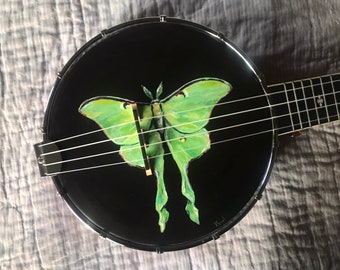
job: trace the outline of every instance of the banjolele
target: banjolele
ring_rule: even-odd
[[[41,176],[51,176],[59,193],[78,217],[102,236],[137,249],[161,252],[188,248],[217,238],[240,220],[261,196],[272,166],[278,136],[335,121],[340,120],[340,74],[336,74],[266,86],[262,77],[244,54],[220,34],[202,26],[186,21],[161,16],[129,22],[104,31],[83,46],[69,61],[58,75],[46,109],[43,127],[43,142],[35,146]]]

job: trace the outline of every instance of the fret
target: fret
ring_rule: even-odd
[[[329,107],[327,102],[327,98],[325,94],[324,86],[322,82],[322,78],[320,77],[318,80],[320,81],[320,85],[322,92],[323,96],[322,98],[324,102],[323,101],[323,105],[324,107],[326,112],[327,118],[328,121],[326,122],[330,122],[329,111],[328,112]]]
[[[300,117],[300,113],[295,92],[293,89],[294,87],[292,82],[290,82],[284,84],[285,88],[285,91],[290,115],[293,129],[293,131],[302,129],[301,121]]]
[[[335,102],[335,106],[337,114],[338,120],[340,119],[340,111],[339,106],[340,100],[337,99],[337,95],[335,90],[333,76],[330,76],[330,81],[331,87],[334,97]]]
[[[295,81],[294,83],[293,81],[294,88],[294,92],[298,109],[299,117],[301,128],[304,128],[311,127],[311,124],[308,112],[307,102],[304,94],[304,90],[303,88],[302,81]]]
[[[312,126],[320,124],[318,116],[317,109],[316,111],[317,104],[315,100],[312,87],[311,80],[304,80],[302,82],[304,93],[306,100],[307,105],[307,109],[311,125]]]
[[[325,97],[323,92],[321,83],[320,82],[320,78],[314,78],[316,79],[311,79],[312,87],[313,92],[315,101],[316,101],[316,105],[319,123],[319,124],[323,124],[329,122],[329,117],[326,104],[325,103]]]
[[[275,116],[277,126],[279,133],[285,133],[293,131],[293,127],[290,110],[287,101],[286,92],[284,84],[276,84],[278,85],[269,86],[268,89],[270,93],[270,101],[272,105],[273,111],[276,116],[276,118]]]
[[[302,97],[304,104],[305,111],[307,116],[308,126],[311,127],[312,125],[310,114],[310,112],[308,108],[309,108],[304,86],[303,81],[299,81],[300,85],[300,87],[302,94],[303,97]]]
[[[329,121],[334,121],[339,119],[339,112],[337,106],[336,96],[335,93],[331,76],[324,76],[319,78],[322,85],[325,97],[325,101],[328,113],[329,119]]]
[[[340,74],[336,74],[338,75],[332,75],[331,78],[333,89],[335,96],[336,103],[337,105],[338,118],[340,121],[340,114],[339,116],[340,108]]]

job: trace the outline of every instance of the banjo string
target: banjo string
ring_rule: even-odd
[[[280,103],[270,106],[265,106],[246,110],[242,111],[210,117],[209,120],[214,120],[224,118],[241,114],[246,113],[257,111],[270,108],[273,108],[288,104],[285,102]],[[76,146],[48,152],[41,154],[42,157],[45,156],[63,152],[91,146],[98,144],[105,143],[112,140],[108,138],[103,140],[97,141]],[[184,125],[192,124],[200,122],[205,120],[200,119],[192,122],[175,125],[171,126],[167,126],[160,128],[148,130],[143,132],[143,134],[147,134],[153,132],[164,131],[170,128],[177,128]],[[305,112],[309,112],[313,110],[305,109],[307,110],[300,110],[296,112],[286,114],[268,118],[264,119],[256,120],[256,122],[266,121],[270,120],[277,119],[284,117],[291,116]],[[224,127],[223,129],[240,127],[244,125],[253,124],[254,120],[249,122],[245,122],[241,124],[227,127]],[[121,136],[113,138],[116,140],[122,139],[131,136],[136,136],[139,134],[133,134],[129,135]],[[333,95],[333,93],[329,93],[328,95]],[[305,100],[306,99],[302,99],[298,101]],[[47,145],[46,143],[41,146]],[[293,102],[298,102],[297,100]],[[309,98],[310,99],[313,97]],[[47,143],[50,144],[52,143]]]
[[[269,106],[265,106],[261,108],[257,108],[246,110],[241,112],[237,112],[229,114],[225,114],[212,117],[211,117],[207,119],[201,119],[193,121],[175,125],[169,126],[143,131],[143,134],[146,134],[154,132],[164,131],[170,128],[177,128],[185,125],[197,123],[203,121],[210,120],[214,120],[244,113],[249,112],[257,111],[261,109],[265,109],[269,108]],[[45,156],[48,155],[62,152],[77,149],[84,147],[93,146],[91,145],[99,144],[111,141],[111,139],[105,139],[103,140],[102,140],[85,144],[67,148],[55,151],[43,153],[41,156]],[[113,138],[116,140],[122,139],[128,137],[136,136],[140,135],[137,133],[136,133],[129,135],[125,135]],[[242,124],[246,124],[248,123],[244,123]]]
[[[92,158],[101,156],[111,154],[119,153],[120,150],[116,150],[114,151],[110,151],[92,155],[65,160],[56,162],[50,163],[45,164],[45,166],[50,166],[68,162],[76,161],[84,159]],[[250,122],[229,126],[208,131],[209,134],[225,130],[239,127],[251,124],[259,123],[261,122],[273,120],[273,118],[267,118],[265,119],[261,119]],[[152,146],[160,144],[167,143],[173,141],[178,140],[178,138],[173,138],[175,139],[163,140],[162,140],[158,142],[148,144],[148,146]],[[190,133],[192,134],[185,134],[185,138],[188,138],[196,136],[201,134]],[[136,143],[136,146],[129,148],[129,150],[132,150],[139,149],[141,145],[137,145],[139,143]],[[52,153],[57,153],[60,151],[55,151]],[[104,140],[107,141],[112,141],[110,140]],[[273,130],[268,130],[271,131]]]
[[[46,176],[53,176],[68,173],[77,172],[87,170],[96,169],[114,166],[126,164],[129,164],[125,161],[120,161],[122,162],[118,162],[112,163],[99,165],[80,168],[62,171],[60,171],[53,173],[47,173]],[[267,133],[277,131],[281,129],[284,129],[292,127],[290,126],[287,126],[276,129],[266,130],[240,136],[223,140],[213,142],[209,145],[215,145],[224,143],[240,139],[242,139]],[[154,159],[158,157],[165,156],[176,153],[179,153],[183,151],[175,151],[174,153],[168,152],[165,153],[161,155],[157,155],[152,157],[150,157],[150,159]],[[137,159],[132,161],[130,162],[138,162],[143,160],[141,159]],[[192,150],[197,148],[199,147],[193,147],[186,149],[187,150]],[[328,118],[326,117],[322,117],[324,118],[320,118],[320,120],[325,120]],[[305,124],[308,123],[306,120]]]
[[[134,123],[136,121],[133,121],[135,120],[123,123],[108,127],[104,128],[97,129],[89,132],[83,133],[76,135],[45,143],[41,144],[40,147],[43,147],[48,145],[57,143],[77,138],[95,133],[100,132],[106,131],[107,130],[116,128]],[[184,110],[179,112],[177,112],[181,114],[186,113],[192,111],[200,110],[205,108],[214,107],[225,105],[238,102],[246,101],[257,98],[262,98],[268,96],[265,94],[261,95],[259,95],[246,98],[229,101],[219,103],[215,105],[211,105],[203,106],[192,109]],[[141,120],[151,120],[155,118],[154,116],[150,117],[146,117]],[[165,117],[171,113],[167,113],[169,114],[162,115]],[[202,121],[202,119],[201,119],[196,121]],[[264,107],[268,109],[268,106]],[[126,136],[123,136],[119,138],[122,138]],[[182,125],[189,124],[187,123],[186,123]],[[255,108],[258,109],[260,108]]]
[[[258,98],[269,97],[286,92],[292,92],[297,90],[301,90],[305,87],[301,86],[302,87],[297,87],[292,89],[279,91],[278,92],[270,93],[263,94],[250,97],[233,100],[220,103],[214,105],[206,106],[202,106],[198,108],[190,109],[179,112],[177,113],[184,113],[192,111],[206,108],[219,106],[226,105],[239,102],[247,101]],[[134,121],[124,123],[104,128],[96,129],[96,130],[80,134],[57,140],[40,144],[39,147],[42,147],[61,142],[74,139],[85,136],[93,134],[98,132],[102,132],[111,129],[120,127],[129,124],[134,123]],[[316,98],[312,97],[305,98],[306,97],[299,99],[295,100],[267,106],[258,108],[254,108],[254,110],[258,110],[270,108],[275,108],[275,107],[289,104],[307,100]],[[323,96],[334,95],[339,92],[332,93],[328,93]],[[331,82],[324,83],[324,84],[331,83],[339,82],[340,80],[334,80]],[[313,85],[312,87],[321,86],[321,83]],[[149,117],[142,120],[149,120],[155,117]],[[203,120],[193,121],[192,123],[201,121]],[[187,123],[181,124],[182,125],[189,124]],[[243,111],[236,113],[243,113]],[[158,130],[164,129],[163,127]],[[108,140],[104,140],[103,143]],[[152,131],[157,131],[156,129]],[[121,137],[126,137],[125,135]],[[166,117],[166,115],[163,116]]]
[[[263,122],[272,121],[279,118],[284,117],[290,116],[290,114],[286,114],[279,116],[275,117],[271,117],[264,119],[260,119],[245,123],[238,124],[236,125],[219,128],[212,130],[208,131],[209,134],[226,130]],[[110,151],[86,156],[69,159],[56,162],[48,163],[44,164],[45,167],[60,164],[77,161],[87,159],[98,157],[100,156],[119,153],[120,150],[113,150],[115,151]],[[247,134],[240,136],[226,139],[211,143],[211,145],[226,142],[244,138],[261,134],[274,131],[278,131],[293,127],[290,125],[274,129],[268,129],[263,131]],[[147,145],[151,146],[161,144],[173,141],[178,140],[178,138],[167,140],[163,140],[153,143]],[[305,121],[300,124],[308,124],[308,126],[300,129],[294,130],[295,132],[303,129],[311,127],[310,121]],[[185,137],[186,138],[194,137],[200,134],[191,133],[193,134],[186,134]],[[133,150],[138,149],[141,147],[136,144],[127,150]],[[318,119],[321,120],[325,120],[328,118],[326,117]],[[119,164],[123,164],[127,162],[119,162]],[[287,133],[283,133],[279,135],[283,135]],[[286,132],[291,133],[292,131]],[[140,161],[139,159],[135,161]]]

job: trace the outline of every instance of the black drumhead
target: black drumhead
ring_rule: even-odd
[[[105,31],[87,43],[76,53],[59,74],[50,98],[45,117],[44,130],[47,140],[56,142],[63,161],[74,160],[62,163],[61,172],[53,177],[55,185],[66,202],[78,217],[103,236],[130,247],[158,252],[183,249],[201,244],[217,237],[238,222],[254,204],[264,188],[271,167],[275,137],[271,112],[261,79],[247,59],[230,43],[216,33],[199,25],[181,20],[161,17],[138,20],[121,25]],[[164,182],[168,197],[166,206],[169,216],[164,232],[160,231],[155,203],[157,188],[156,175],[146,176],[144,169],[128,165],[117,152],[121,146],[109,140],[103,131],[93,132],[100,128],[95,122],[79,113],[78,109],[84,101],[96,97],[111,96],[150,105],[150,100],[143,91],[143,85],[154,95],[161,82],[164,88],[160,99],[165,98],[187,83],[201,78],[217,78],[230,84],[233,90],[218,102],[224,105],[214,107],[209,122],[204,128],[210,132],[210,149],[201,156],[189,162],[187,173],[195,196],[195,204],[199,212],[199,224],[192,221],[185,210],[187,200],[181,193],[181,175],[171,154],[164,155]],[[163,142],[164,151],[169,153],[168,146]],[[197,106],[205,105],[203,99]],[[106,155],[101,155],[105,152],[114,152]],[[95,155],[93,158],[81,158]]]

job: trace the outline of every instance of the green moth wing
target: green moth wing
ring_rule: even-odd
[[[138,134],[133,113],[132,104],[136,103],[129,100],[112,97],[97,97],[95,98],[84,101],[79,108],[79,112],[83,115],[97,123],[109,139],[113,141],[116,144],[121,146],[119,152],[120,154],[127,163],[132,166],[144,167],[144,161],[139,143]],[[141,123],[140,121],[141,128],[146,130],[150,128],[151,124],[152,113],[149,105],[144,105],[138,104],[141,118]]]
[[[190,133],[195,132],[203,128],[208,122],[212,111],[217,102],[229,93],[232,88],[230,84],[222,79],[214,78],[201,78],[192,81],[186,84],[169,96],[161,101],[164,114],[169,126],[173,126],[179,131],[185,133]]]
[[[145,167],[144,161],[140,145],[137,142],[136,144],[128,145],[122,145],[120,148],[119,153],[128,164],[132,166],[143,167],[141,168]]]
[[[122,145],[129,145],[138,143],[138,137],[132,106],[135,102],[129,100],[116,98],[117,97],[97,97],[85,101],[80,105],[79,110],[81,114],[94,121],[101,127],[108,138],[112,140],[115,144]],[[139,105],[139,113],[141,117],[141,128],[147,130],[150,128],[152,115],[151,109],[149,105]]]
[[[188,170],[189,162],[193,159],[198,158],[206,152],[210,147],[210,142],[209,135],[207,130],[203,128],[193,133],[189,134],[184,134],[178,131],[174,128],[168,128],[166,131],[165,136],[169,148],[171,152],[172,156],[176,163],[180,171],[182,180],[181,189],[183,196],[187,198],[187,204],[185,208],[191,220],[198,224],[199,224],[199,217],[198,210],[195,205],[195,194],[193,190],[189,181],[188,174]]]
[[[188,172],[189,162],[193,159],[198,158],[206,152],[210,147],[209,133],[204,127],[208,123],[212,111],[215,105],[225,96],[230,92],[232,88],[230,84],[223,80],[215,78],[200,78],[190,82],[183,86],[168,97],[161,101],[163,113],[166,120],[165,124],[167,128],[165,132],[165,137],[170,151],[180,171],[182,182],[181,189],[183,196],[187,198],[186,210],[188,215],[193,222],[199,224],[199,212],[195,204],[195,194],[189,181]]]
[[[79,108],[79,112],[83,115],[97,123],[103,130],[107,137],[120,147],[119,153],[130,166],[144,167],[144,161],[139,142],[136,124],[132,106],[135,102],[129,100],[113,97],[97,97],[83,102]],[[153,114],[150,104],[145,104],[138,103],[138,112],[140,119],[140,126],[143,131],[149,131],[145,135],[149,144],[146,150],[149,157],[152,158],[153,167],[153,171],[157,179],[157,190],[155,202],[155,208],[159,216],[158,224],[161,232],[164,232],[169,217],[169,213],[165,207],[168,200],[168,196],[165,188],[164,177],[164,150],[162,144],[162,138],[158,132],[149,132],[155,128],[152,124],[152,118]]]

